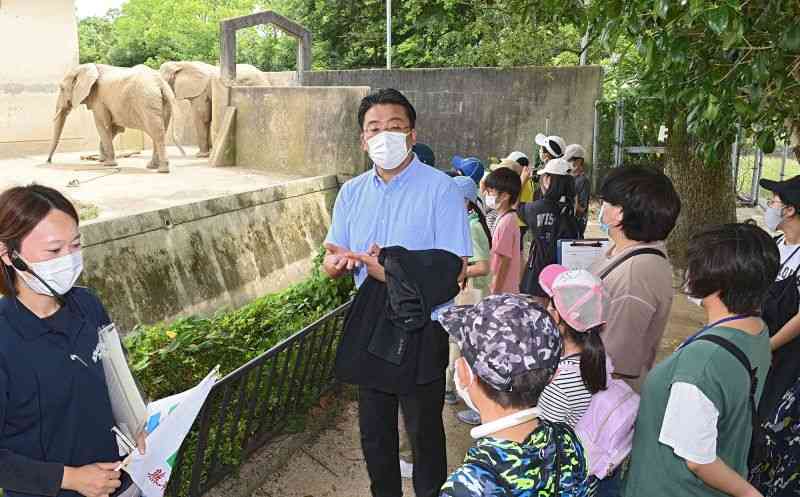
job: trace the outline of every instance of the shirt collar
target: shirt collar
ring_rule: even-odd
[[[412,160],[406,168],[400,173],[389,181],[389,183],[385,183],[378,173],[377,166],[373,164],[372,175],[374,184],[378,186],[382,185],[386,186],[393,185],[401,186],[407,182],[413,175],[412,170],[417,168],[421,163],[415,153],[412,153],[413,157]]]

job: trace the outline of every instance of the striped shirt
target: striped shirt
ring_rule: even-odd
[[[558,369],[554,378],[545,388],[539,400],[538,406],[541,410],[543,418],[553,422],[562,422],[574,428],[580,419],[587,410],[592,396],[583,381],[580,370],[580,358],[579,353],[561,358]]]

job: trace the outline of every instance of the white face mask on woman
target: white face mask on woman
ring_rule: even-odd
[[[62,296],[71,290],[82,273],[83,265],[82,252],[79,250],[68,255],[45,261],[32,263],[25,261],[29,268],[45,282],[56,292]],[[55,296],[41,281],[27,271],[16,270],[27,286],[36,293],[49,296]]]
[[[783,210],[784,206],[778,207],[771,207],[767,206],[765,213],[765,223],[770,231],[776,231],[783,220]]]
[[[408,155],[411,150],[406,144],[406,138],[410,133],[384,131],[373,137],[367,140],[368,150],[369,156],[376,166],[385,170],[392,170],[397,168]]]

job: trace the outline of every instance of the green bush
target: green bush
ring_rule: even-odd
[[[189,317],[169,323],[137,327],[124,341],[129,353],[129,362],[146,395],[152,399],[159,399],[185,390],[195,385],[216,365],[220,364],[222,376],[229,373],[349,300],[353,291],[352,278],[330,279],[321,270],[323,253],[322,249],[315,259],[310,277],[278,293],[268,294],[237,310],[221,312],[209,318]]]

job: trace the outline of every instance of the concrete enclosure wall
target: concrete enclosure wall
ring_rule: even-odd
[[[304,84],[318,86],[364,85],[374,89],[391,87],[402,91],[414,105],[418,115],[417,125],[418,141],[430,145],[434,150],[439,168],[448,168],[451,155],[474,155],[484,159],[504,156],[516,149],[530,155],[538,152],[533,136],[549,127],[549,133],[561,135],[568,143],[582,143],[591,157],[594,103],[601,98],[602,68],[597,66],[583,67],[530,67],[508,68],[430,69],[319,71],[304,72]]]
[[[0,157],[21,153],[46,151],[52,134],[52,126],[59,83],[65,73],[78,63],[78,40],[74,6],[74,0],[1,0],[0,7],[0,51],[2,57],[0,64]],[[72,116],[64,130],[62,140],[64,148],[80,149],[85,143],[84,129],[91,121],[91,116],[85,111]]]
[[[230,89],[230,105],[237,108],[235,137],[236,149],[236,164],[243,167],[310,176],[333,174],[352,176],[363,171],[368,163],[360,145],[356,111],[361,100],[369,92],[369,88],[363,87],[334,88],[330,87],[249,87],[235,86]]]
[[[98,291],[121,330],[128,331],[138,323],[148,324],[191,314],[208,314],[222,308],[238,307],[268,292],[278,290],[308,275],[311,261],[326,235],[338,186],[335,175],[295,181],[255,191],[84,225],[82,230],[86,268],[82,283]]]

